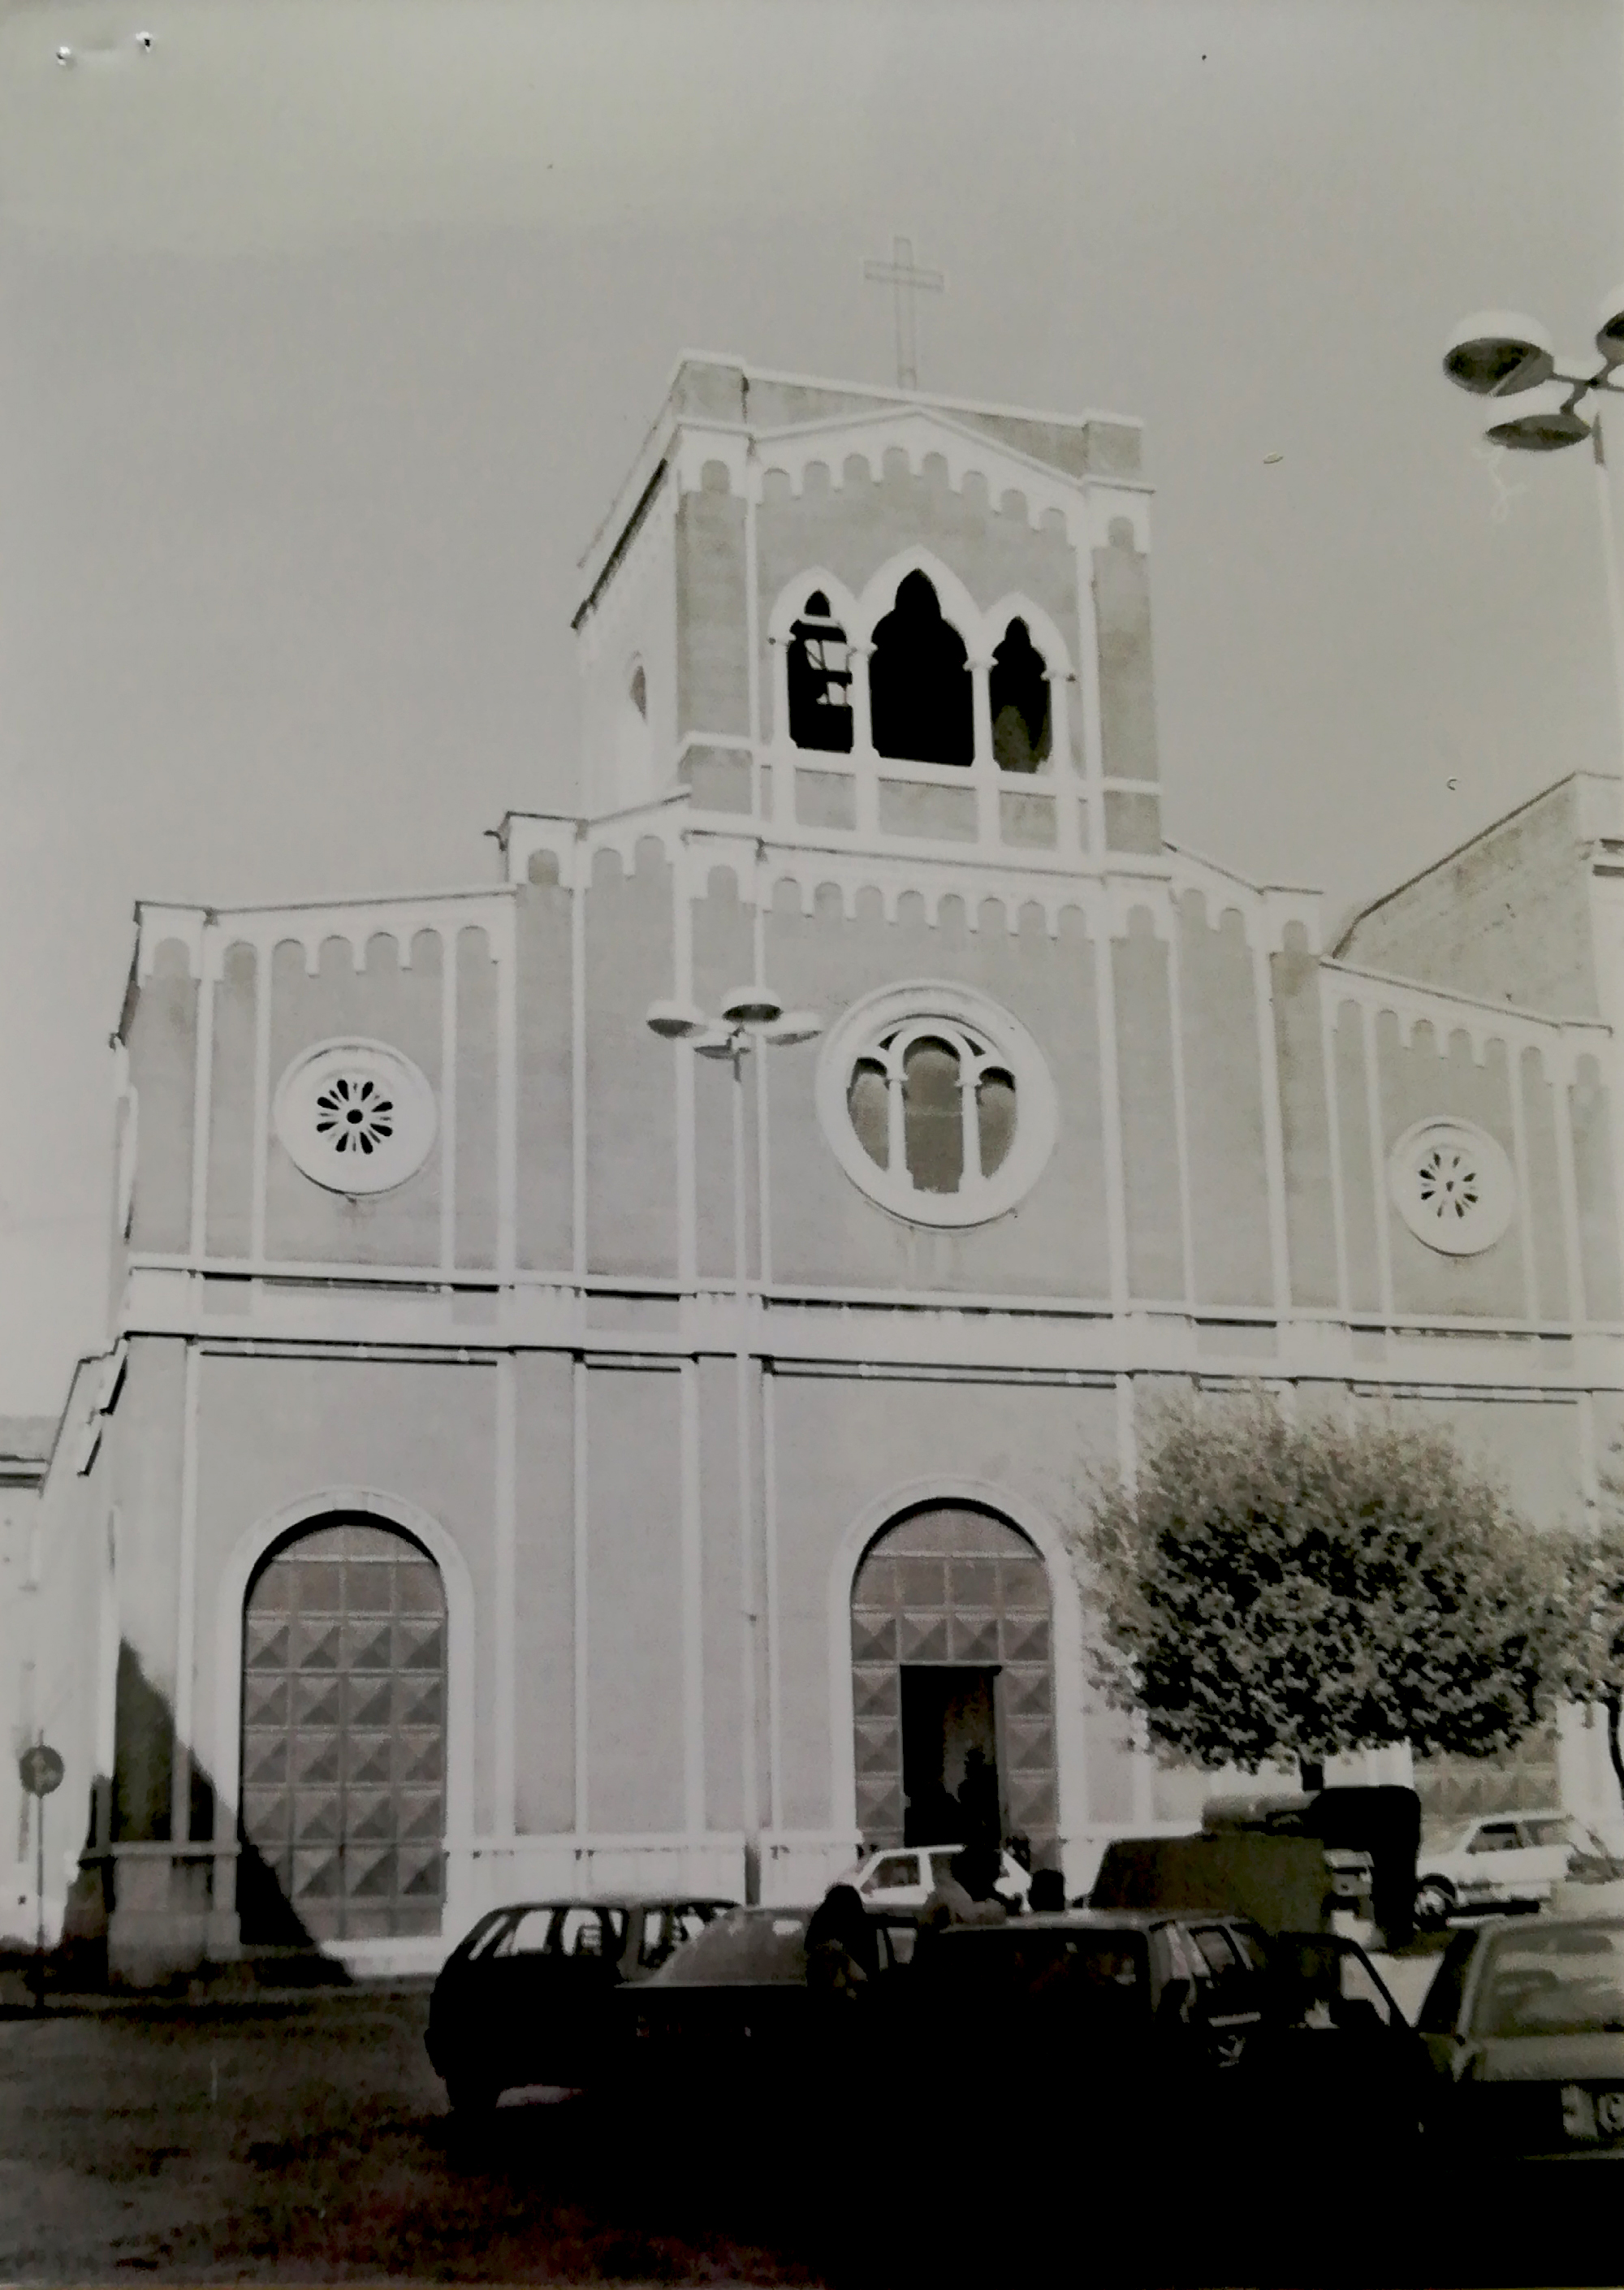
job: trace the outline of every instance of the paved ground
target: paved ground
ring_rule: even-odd
[[[164,2280],[367,2281],[409,2277],[443,2280],[806,2283],[816,2279],[804,2208],[788,2238],[767,2225],[787,2214],[765,2182],[726,2185],[719,2175],[661,2176],[661,2126],[610,2142],[578,2102],[510,2096],[477,2141],[452,2123],[421,2046],[427,1998],[335,1992],[279,2004],[164,2006],[0,2019],[0,2281],[105,2282],[147,2272]]]
[[[748,2126],[724,2133],[693,2110],[667,2115],[656,2103],[616,2118],[557,2094],[513,2094],[477,2134],[450,2119],[421,2046],[426,1996],[350,1990],[279,2000],[51,2010],[40,2020],[0,2006],[0,2284],[108,2284],[145,2274],[161,2282],[764,2284],[912,2290],[912,2285],[1070,2282],[1112,2290],[1131,2283],[1371,2284],[1615,2283],[1621,2279],[1613,2170],[1499,2173],[1483,2185],[1429,2183],[1425,2166],[1401,2186],[1328,2153],[1305,2181],[1258,2155],[1219,2185],[1201,2180],[1204,2128],[1172,2108],[1145,2118],[1143,2181],[1101,2180],[1071,2126],[1069,2076],[1052,2092],[922,2090],[906,2059],[884,2061],[840,2119],[789,2127],[772,2091],[748,2094]],[[1060,2133],[1049,2168],[989,2172],[982,2134],[990,2112]],[[905,2228],[902,2243],[863,2247],[864,2190],[884,2186]],[[1407,2009],[1416,2009],[1436,1958],[1393,1958],[1388,1976]],[[941,2167],[899,2174],[897,2126],[924,2126]],[[933,2217],[948,2232],[924,2262],[916,2227]]]

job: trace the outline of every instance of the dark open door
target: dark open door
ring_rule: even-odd
[[[995,1666],[904,1665],[900,1671],[904,1792],[906,1797],[905,1844],[963,1843],[966,1817],[977,1809],[1002,1822],[1003,1790],[998,1769]]]

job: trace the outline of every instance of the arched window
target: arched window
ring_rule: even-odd
[[[1040,769],[1052,752],[1050,694],[1044,658],[1033,645],[1025,621],[1013,618],[993,656],[989,684],[994,753],[997,767],[1006,772],[1031,773]]]
[[[328,1519],[282,1543],[261,1567],[247,1593],[244,1620],[240,1906],[247,1938],[368,1939],[438,1933],[444,1896],[446,1656],[445,1600],[438,1566],[407,1534],[365,1518]]]
[[[943,618],[934,588],[922,572],[911,572],[901,581],[893,608],[877,625],[869,671],[872,734],[876,752],[888,757],[949,765],[970,765],[973,757],[973,711],[966,647],[956,631]]]
[[[816,1088],[817,1116],[828,1144],[853,1184],[884,1208],[911,1222],[945,1227],[980,1224],[1014,1208],[1041,1175],[1056,1141],[1059,1109],[1052,1075],[1037,1042],[1012,1013],[964,986],[928,980],[892,985],[860,999],[833,1022],[820,1054]]]
[[[847,1101],[852,1125],[865,1151],[879,1168],[903,1173],[913,1191],[951,1195],[976,1187],[995,1174],[1009,1153],[1015,1127],[1015,1083],[1008,1063],[988,1044],[959,1026],[928,1020],[900,1026],[881,1037],[852,1067]]]
[[[849,754],[852,747],[852,677],[845,629],[834,620],[828,598],[820,590],[808,597],[803,615],[792,624],[787,662],[788,719],[791,741],[801,749]]]

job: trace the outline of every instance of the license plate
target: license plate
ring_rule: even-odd
[[[1594,2091],[1580,2086],[1564,2086],[1561,2096],[1564,2129],[1571,2139],[1593,2141],[1624,2136],[1624,2087]]]

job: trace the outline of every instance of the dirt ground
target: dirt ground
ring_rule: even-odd
[[[427,1996],[349,1992],[234,2005],[154,2005],[0,2017],[0,2281],[105,2283],[144,2272],[163,2280],[619,2282],[797,2284],[817,2279],[810,2257],[765,2232],[763,2205],[783,2215],[755,2174],[660,2172],[661,2126],[621,2126],[612,2138],[577,2100],[512,2094],[476,2137],[452,2121],[422,2046]]]

